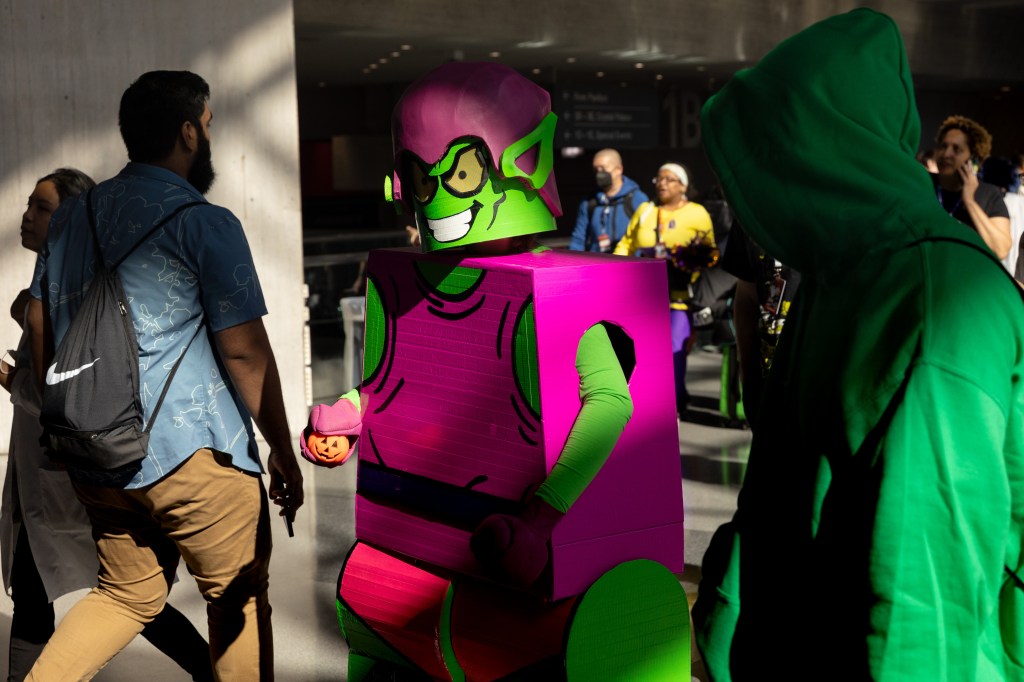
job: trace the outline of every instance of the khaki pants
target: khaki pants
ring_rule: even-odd
[[[232,467],[228,455],[202,448],[170,475],[150,486],[133,491],[74,484],[92,522],[100,564],[98,585],[67,613],[26,680],[49,682],[90,679],[163,609],[180,555],[195,578],[207,604],[211,659],[218,680],[273,680],[271,610],[267,596],[271,543],[267,502],[261,478]]]

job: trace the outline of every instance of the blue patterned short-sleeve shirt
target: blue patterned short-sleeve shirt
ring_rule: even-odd
[[[210,448],[230,454],[236,467],[250,472],[262,472],[249,414],[235,392],[214,348],[212,334],[265,315],[266,307],[242,226],[230,210],[206,203],[186,209],[150,236],[117,268],[131,308],[140,349],[140,390],[147,424],[172,366],[187,346],[187,351],[152,427],[148,453],[140,470],[126,487],[136,488],[152,484],[167,475],[199,449]],[[96,186],[92,193],[101,250],[108,264],[116,261],[162,218],[184,203],[204,200],[198,191],[176,173],[154,166],[130,162],[117,176]],[[61,342],[92,278],[95,259],[84,194],[62,204],[52,218],[46,246],[38,257],[31,293],[46,302],[53,328],[55,346]]]

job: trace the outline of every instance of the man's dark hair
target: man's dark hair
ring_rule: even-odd
[[[142,75],[125,91],[121,99],[119,111],[119,127],[131,161],[149,163],[164,160],[172,150],[183,123],[190,122],[201,130],[200,119],[210,95],[209,86],[202,77],[187,71],[152,71]]]
[[[74,168],[60,168],[41,178],[37,182],[49,181],[53,183],[57,191],[59,199],[62,203],[66,199],[76,196],[93,187],[96,183],[88,175]]]

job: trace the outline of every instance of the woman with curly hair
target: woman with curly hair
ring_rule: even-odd
[[[932,176],[938,200],[947,211],[961,222],[975,229],[992,251],[1001,259],[1006,258],[1010,250],[1011,242],[1009,215],[999,189],[978,179],[978,167],[991,153],[991,136],[986,129],[976,122],[963,116],[950,116],[940,125],[936,138],[936,159],[939,173]]]

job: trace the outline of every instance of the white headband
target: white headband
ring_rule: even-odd
[[[666,163],[659,168],[659,172],[665,170],[670,172],[678,178],[682,185],[688,186],[688,178],[686,172],[679,164],[673,163]]]

